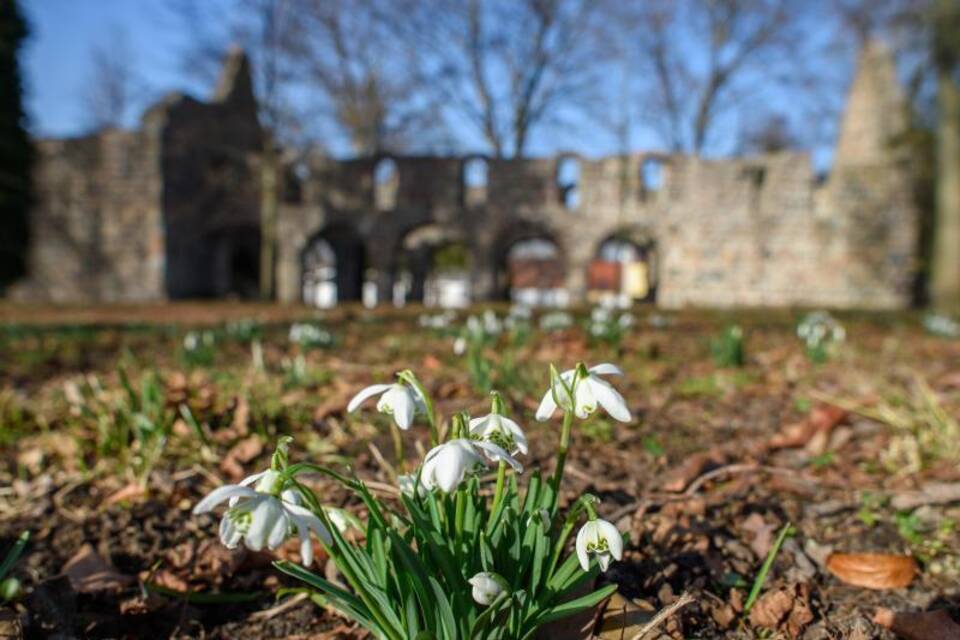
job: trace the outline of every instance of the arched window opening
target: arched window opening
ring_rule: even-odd
[[[301,297],[305,304],[322,308],[332,307],[340,302],[364,300],[365,279],[367,272],[365,248],[361,239],[351,228],[343,225],[335,225],[316,235],[307,244],[302,253],[301,260]]]
[[[506,295],[512,302],[526,306],[567,306],[569,302],[569,295],[565,287],[563,262],[560,250],[556,243],[547,236],[540,236],[520,240],[511,245],[506,252]]]
[[[623,236],[613,236],[602,242],[598,247],[595,258],[590,264],[587,277],[588,299],[593,303],[624,307],[640,301],[651,301],[655,298],[657,280],[655,244],[652,240],[636,241]]]
[[[572,157],[564,157],[559,159],[557,166],[557,185],[560,196],[561,202],[566,209],[571,210],[575,210],[579,208],[580,204],[580,187],[581,168],[579,159]]]
[[[658,158],[645,158],[641,165],[641,199],[648,199],[660,191],[663,185],[664,175],[664,161]]]
[[[422,303],[426,306],[457,308],[469,306],[471,299],[471,264],[469,247],[437,225],[428,225],[411,231],[404,237],[398,259],[398,277],[394,291],[394,303],[399,306],[412,302]]]
[[[488,191],[489,168],[486,159],[476,157],[466,160],[463,167],[463,190],[464,204],[467,206],[478,206],[483,204],[487,201]]]
[[[337,272],[336,255],[331,244],[322,238],[318,238],[306,247],[303,257],[302,298],[306,304],[322,308],[329,308],[335,306],[337,302],[337,285],[336,278]]]
[[[378,210],[385,211],[391,210],[396,207],[399,184],[399,171],[396,161],[391,158],[383,158],[377,162],[374,168],[374,195],[375,205]]]

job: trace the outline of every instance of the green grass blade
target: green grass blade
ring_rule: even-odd
[[[19,558],[27,544],[30,536],[30,531],[24,531],[18,538],[5,557],[0,567],[0,581],[4,578]]]
[[[760,570],[755,579],[749,595],[744,607],[743,615],[746,616],[757,599],[764,584],[774,561],[785,539],[792,529],[792,525],[788,522],[779,533],[773,546],[767,556]]]

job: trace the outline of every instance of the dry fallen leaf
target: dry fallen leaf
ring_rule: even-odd
[[[135,582],[135,578],[121,573],[97,553],[92,545],[87,543],[64,565],[63,570],[74,590],[81,593],[92,593],[105,592],[118,593],[131,584]]]
[[[722,457],[719,453],[711,452],[701,452],[688,457],[679,467],[675,467],[668,472],[662,486],[663,491],[674,492],[680,492],[685,490],[687,486],[703,473],[724,463]]]
[[[433,371],[441,369],[443,365],[441,361],[435,356],[431,354],[427,354],[423,360],[423,367],[428,370],[432,370]]]
[[[656,613],[655,609],[648,604],[644,602],[647,606],[643,607],[615,592],[611,597],[601,616],[597,635],[604,640],[617,640],[633,638],[653,617]]]
[[[857,554],[834,553],[827,558],[827,569],[842,581],[854,585],[877,590],[903,588],[910,584],[918,572],[917,564],[913,558],[902,555],[869,553]]]
[[[785,426],[779,433],[768,440],[767,446],[772,449],[778,449],[804,447],[810,446],[810,455],[822,454],[827,442],[831,431],[848,417],[848,412],[841,408],[827,404],[819,404],[812,409],[809,415],[805,420]]]
[[[139,483],[131,483],[109,495],[104,501],[104,506],[108,507],[121,502],[136,502],[141,500],[146,497],[147,493],[145,487]]]
[[[797,638],[814,619],[809,600],[810,596],[810,590],[808,584],[795,584],[789,587],[783,587],[766,593],[757,600],[750,612],[749,618],[752,625],[772,630],[780,630],[785,632],[792,638]]]
[[[263,444],[259,436],[255,434],[236,443],[228,452],[222,461],[220,467],[221,471],[234,480],[238,480],[244,476],[244,465],[250,462],[262,453],[263,449]]]
[[[753,512],[741,523],[741,527],[747,532],[752,534],[752,538],[749,542],[751,548],[758,558],[765,558],[772,547],[774,538],[778,525],[767,523],[761,514]]]
[[[923,612],[895,612],[889,609],[882,608],[877,610],[873,620],[877,624],[892,631],[904,640],[960,640],[960,626],[943,610]]]

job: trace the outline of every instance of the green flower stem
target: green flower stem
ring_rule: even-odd
[[[456,498],[455,529],[455,533],[458,541],[463,531],[467,497],[466,494],[466,490],[461,487],[457,489]]]
[[[398,469],[402,472],[404,468],[404,453],[402,436],[400,429],[395,422],[391,420],[391,433],[394,449],[395,463]]]
[[[553,549],[548,567],[547,578],[553,576],[561,554],[566,544],[568,538],[576,522],[575,518],[568,517],[565,522],[563,527]]]
[[[352,569],[349,562],[336,562],[338,569],[343,575],[356,594],[363,602],[384,631],[388,633],[388,638],[402,640],[393,628],[389,620],[382,614],[379,604],[372,598],[364,587],[362,579]],[[333,537],[333,541],[329,546],[321,540],[322,544],[330,556],[336,559],[345,553],[338,546],[338,540],[342,540],[335,526],[331,521],[312,490],[291,478],[291,480],[305,499],[311,511],[317,516]]]
[[[595,499],[591,494],[585,494],[578,499],[570,508],[565,519],[563,527],[553,549],[548,567],[548,576],[552,576],[555,570],[561,554],[582,510],[587,510],[589,520],[595,520],[597,517],[593,502]]]
[[[439,445],[439,433],[436,420],[434,406],[433,402],[426,390],[416,377],[411,370],[407,369],[397,375],[399,379],[415,388],[423,400],[426,408],[426,416],[430,429],[431,448]]]
[[[491,507],[489,524],[491,528],[495,520],[495,516],[499,507],[502,498],[505,485],[507,463],[501,460],[498,467],[497,477],[494,497],[493,502]]]
[[[574,415],[573,410],[567,410],[564,414],[563,423],[560,442],[558,450],[556,468],[552,483],[554,491],[554,512],[559,502],[560,488],[562,481],[567,452],[569,448],[571,432]]]

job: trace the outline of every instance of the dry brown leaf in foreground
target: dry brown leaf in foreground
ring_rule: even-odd
[[[960,640],[960,626],[943,610],[924,612],[895,612],[889,609],[882,608],[877,610],[873,620],[877,624],[892,631],[904,640]]]
[[[813,622],[814,618],[810,603],[810,587],[806,584],[796,584],[790,587],[785,587],[768,592],[758,599],[750,612],[749,618],[752,625],[772,630],[779,630],[785,632],[792,638],[797,638],[809,624]]]
[[[919,571],[915,559],[904,555],[868,553],[858,554],[834,553],[827,558],[827,569],[843,582],[857,586],[878,590],[903,588],[910,584]]]

